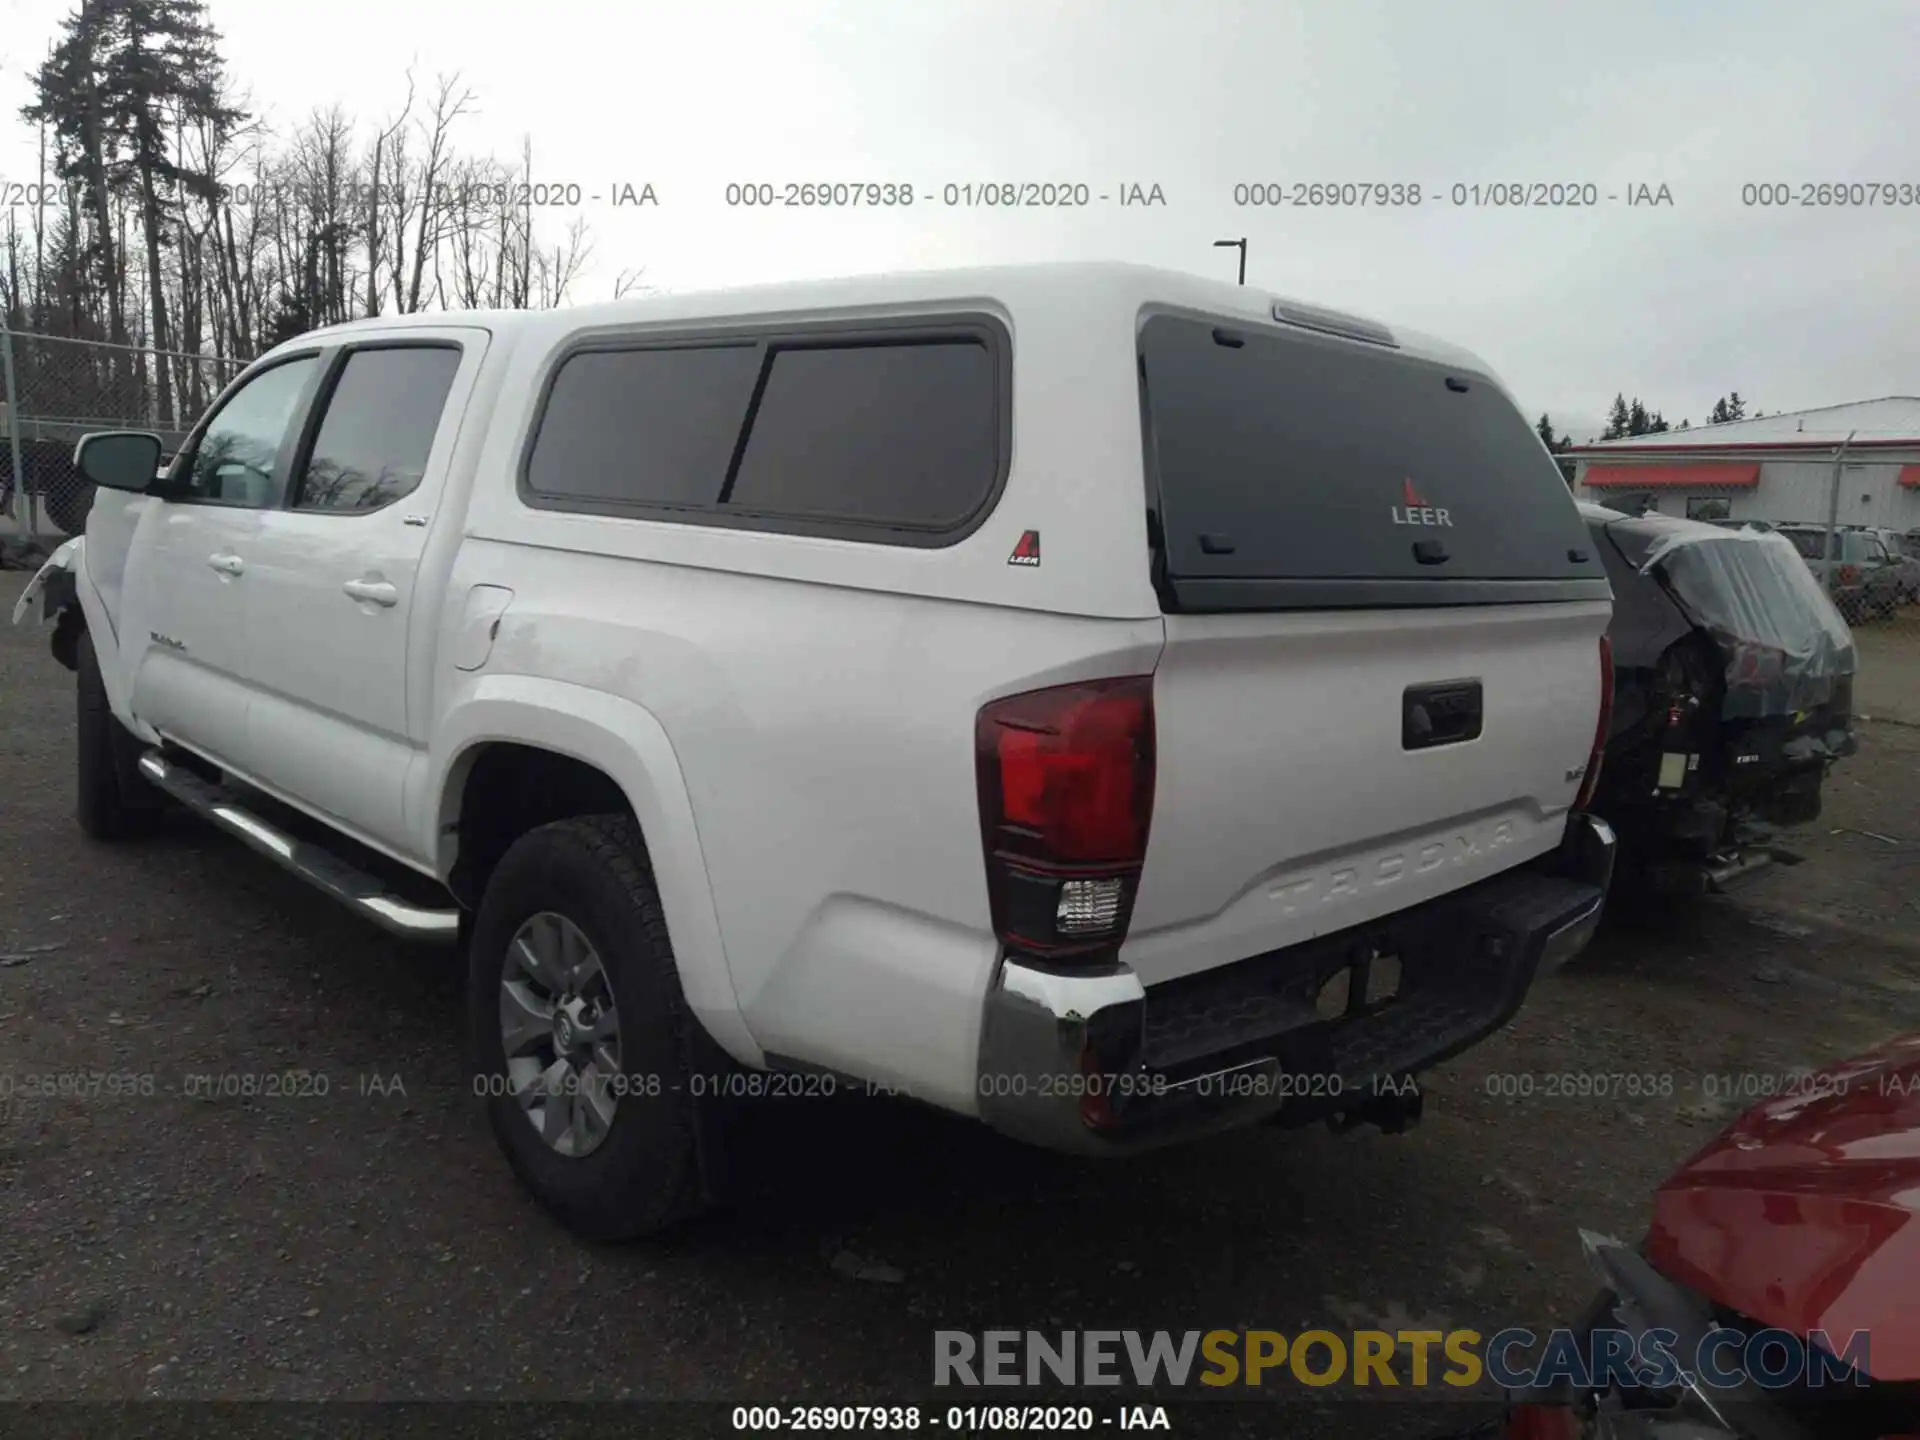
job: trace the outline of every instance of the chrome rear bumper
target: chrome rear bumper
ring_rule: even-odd
[[[979,1113],[986,1123],[1011,1136],[1053,1149],[1090,1154],[1125,1153],[1265,1119],[1296,1123],[1368,1112],[1415,1074],[1475,1043],[1512,1017],[1536,977],[1560,968],[1583,950],[1599,925],[1617,844],[1612,831],[1598,816],[1575,815],[1560,848],[1542,860],[1373,924],[1149,989],[1124,965],[1061,972],[1021,957],[1006,957],[986,1005],[978,1070]],[[1311,998],[1322,977],[1377,951],[1401,958],[1402,988],[1391,1000],[1326,1021],[1315,1014]],[[1270,1017],[1264,1033],[1249,1032],[1249,1013]]]

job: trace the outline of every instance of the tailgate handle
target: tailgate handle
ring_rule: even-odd
[[[1477,680],[1461,680],[1410,686],[1403,692],[1403,749],[1416,750],[1478,739],[1482,730],[1483,708],[1482,684]]]

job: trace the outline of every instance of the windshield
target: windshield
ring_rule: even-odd
[[[1740,531],[1677,535],[1654,547],[1642,564],[1642,572],[1657,574],[1691,619],[1714,636],[1726,661],[1727,682],[1722,714],[1729,719],[1814,709],[1828,702],[1838,682],[1854,675],[1856,660],[1851,631],[1804,562],[1797,538],[1791,544],[1777,532]],[[1817,544],[1821,532],[1805,532]]]
[[[1838,544],[1834,552],[1836,558],[1845,562],[1860,563],[1879,557],[1874,536],[1867,532],[1857,531],[1839,531]],[[1788,538],[1797,552],[1808,561],[1822,559],[1822,541],[1826,532],[1821,529],[1797,529],[1778,532]]]

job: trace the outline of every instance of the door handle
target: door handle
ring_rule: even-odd
[[[346,594],[357,601],[365,601],[384,607],[393,607],[398,601],[398,591],[391,582],[356,579],[345,582],[342,588]]]
[[[240,576],[245,568],[243,560],[237,555],[229,553],[216,553],[210,556],[207,563],[216,571],[227,576]]]

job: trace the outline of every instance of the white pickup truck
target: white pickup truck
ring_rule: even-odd
[[[273,349],[230,384],[162,475],[154,436],[88,435],[75,462],[99,490],[83,537],[63,546],[23,596],[78,677],[78,819],[91,837],[127,836],[183,804],[398,934],[469,946],[476,1083],[516,1172],[570,1226],[602,1238],[654,1231],[711,1199],[714,1101],[744,1072],[771,1072],[785,1094],[823,1093],[847,1078],[890,1087],[1037,1143],[1089,1153],[1129,1151],[1256,1119],[1405,1128],[1419,1113],[1414,1075],[1503,1025],[1539,975],[1580,950],[1600,917],[1613,837],[1582,811],[1607,725],[1609,588],[1565,483],[1496,378],[1471,354],[1407,332],[1243,289],[1125,265],[1053,265],[798,284],[534,313],[419,314],[329,327]]]

